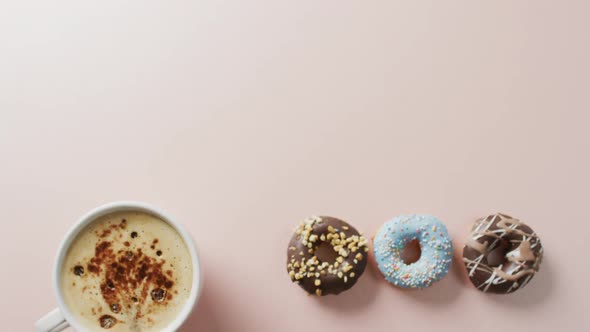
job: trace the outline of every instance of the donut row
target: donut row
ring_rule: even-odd
[[[339,219],[325,216],[315,216],[306,219],[297,226],[289,244],[287,252],[287,271],[292,281],[302,287],[307,293],[322,296],[330,294],[338,294],[351,288],[362,275],[367,265],[370,242],[351,225]],[[497,213],[476,220],[467,236],[463,250],[463,262],[470,281],[479,291],[504,294],[511,293],[524,287],[539,270],[543,255],[543,248],[539,238],[531,228],[519,220],[504,214]],[[426,288],[447,275],[453,260],[453,244],[445,225],[435,217],[424,215],[397,216],[384,224],[373,238],[373,254],[377,267],[387,282],[402,288]],[[411,262],[403,257],[407,247],[413,243],[419,245],[420,257]]]

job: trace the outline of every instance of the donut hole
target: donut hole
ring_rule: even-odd
[[[509,241],[502,239],[497,247],[487,253],[486,259],[489,266],[499,266],[503,265],[506,261],[506,255],[510,250],[511,245]]]
[[[321,263],[322,262],[326,262],[331,264],[336,261],[338,254],[329,243],[325,242],[321,242],[316,248],[315,251],[315,255]]]
[[[410,241],[406,244],[401,252],[401,258],[404,263],[408,265],[412,264],[416,262],[420,259],[421,255],[421,249],[419,241],[416,239]]]

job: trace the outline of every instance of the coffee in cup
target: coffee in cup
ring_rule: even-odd
[[[156,216],[146,212],[122,210],[102,215],[90,223],[76,236],[67,250],[59,275],[59,281],[64,301],[74,318],[90,331],[160,331],[177,318],[191,292],[193,277],[193,266],[190,252],[180,234],[168,223]]]

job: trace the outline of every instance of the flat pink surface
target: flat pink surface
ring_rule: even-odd
[[[584,331],[590,326],[588,272],[590,136],[590,2],[586,1],[348,1],[256,1],[103,1],[93,2],[5,1],[0,6],[0,166],[2,331],[31,331],[34,321],[56,305],[50,282],[52,259],[65,232],[79,216],[104,202],[127,199],[145,201],[165,209],[190,229],[201,251],[205,278],[203,298],[184,331]],[[308,214],[327,214],[345,219],[370,236],[385,221],[398,214],[429,213],[446,222],[458,253],[473,219],[499,210],[528,222],[540,234],[547,253],[540,272],[524,290],[509,296],[486,296],[467,284],[459,261],[445,279],[425,291],[400,291],[385,284],[373,269],[368,269],[354,289],[338,297],[312,298],[290,282],[285,270],[286,248],[293,227]]]

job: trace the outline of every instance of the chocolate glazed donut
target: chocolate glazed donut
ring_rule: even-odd
[[[310,294],[321,296],[340,293],[351,288],[364,271],[367,264],[368,241],[353,227],[341,220],[330,217],[310,217],[304,221],[296,228],[295,233],[291,239],[287,252],[287,270],[292,281],[298,284]],[[323,244],[330,246],[337,255],[335,261],[323,261],[316,256],[316,250]]]
[[[522,288],[530,281],[539,269],[543,254],[543,248],[539,238],[531,228],[517,219],[503,214],[494,214],[477,220],[474,224],[463,251],[463,259],[470,280],[476,288],[484,292],[507,294]]]

